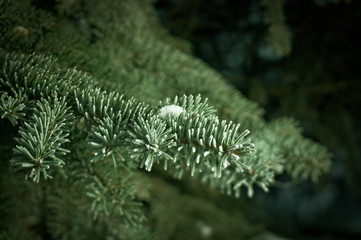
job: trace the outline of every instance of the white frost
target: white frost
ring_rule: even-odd
[[[164,119],[168,119],[170,115],[173,118],[177,117],[185,110],[181,107],[173,104],[174,105],[169,105],[162,107],[159,111],[158,115]]]

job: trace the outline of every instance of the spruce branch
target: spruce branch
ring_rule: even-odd
[[[83,156],[83,153],[79,151],[72,151],[72,156],[77,155],[72,162],[66,165],[66,168],[69,173],[67,179],[61,178],[51,182],[52,185],[47,185],[46,204],[46,224],[53,239],[54,238],[78,239],[80,235],[84,239],[104,239],[104,232],[113,239],[148,239],[141,237],[137,238],[143,230],[147,229],[139,223],[144,219],[139,202],[133,207],[128,203],[135,202],[132,198],[125,198],[122,205],[124,214],[121,215],[114,206],[118,203],[112,203],[112,195],[108,194],[115,188],[115,197],[122,199],[122,195],[117,197],[117,188],[121,188],[123,192],[126,192],[128,186],[133,191],[132,183],[133,179],[128,178],[130,172],[124,172],[114,168],[111,164],[107,163],[103,166],[102,162],[98,162],[94,164],[90,164],[93,169],[100,178],[102,182],[105,181],[109,190],[105,191],[102,199],[94,209],[100,208],[96,215],[91,206],[96,198],[88,196],[87,193],[93,194],[93,187],[87,187],[88,183],[97,186],[97,180],[93,179],[95,175],[90,172],[87,166],[90,163],[77,158]],[[111,200],[105,204],[107,208],[108,215],[101,209],[101,205],[107,200]],[[125,215],[133,215],[133,223],[131,223]],[[103,167],[111,174],[109,175],[103,173]],[[95,187],[98,191],[104,188]],[[122,178],[128,179],[124,182]],[[71,184],[69,187],[69,180]]]
[[[90,163],[81,157],[84,155],[79,151],[76,151],[74,155],[78,161],[70,166],[70,177],[75,180],[75,184],[79,187],[85,189],[86,195],[89,199],[89,206],[88,210],[92,213],[94,219],[108,218],[119,216],[124,224],[135,226],[144,221],[144,216],[141,209],[141,203],[134,200],[135,188],[132,178],[132,171],[123,166],[119,166],[115,167],[104,161],[100,161],[95,163]]]
[[[7,92],[5,92],[1,93],[0,112],[1,118],[7,118],[11,123],[14,126],[18,124],[18,120],[24,120],[25,113],[23,111],[26,106],[25,103],[27,101],[27,97],[20,91],[19,93],[15,92],[14,93],[14,98],[13,96],[9,96]]]
[[[121,114],[115,123],[109,117],[99,120],[99,125],[93,125],[88,135],[87,143],[88,142],[89,149],[92,153],[93,157],[91,160],[93,162],[104,159],[108,157],[112,159],[114,166],[116,167],[118,159],[124,160],[123,156],[121,155],[122,147],[124,143],[125,128],[121,121]]]
[[[243,185],[248,187],[248,195],[252,195],[252,187],[255,183],[265,190],[273,181],[275,167],[265,167],[272,162],[263,159],[278,160],[265,156],[254,158],[255,148],[247,137],[249,130],[239,131],[240,126],[226,121],[221,121],[214,115],[215,109],[207,104],[207,98],[203,102],[199,94],[195,97],[191,95],[179,97],[162,102],[153,110],[143,102],[139,102],[132,98],[125,100],[123,95],[113,91],[108,92],[99,88],[91,77],[74,69],[60,70],[53,67],[56,60],[50,57],[32,54],[28,56],[6,54],[0,60],[4,65],[0,80],[3,88],[14,92],[23,89],[26,94],[34,99],[57,96],[67,98],[67,104],[77,116],[86,120],[84,125],[88,132],[88,148],[93,152],[92,161],[109,158],[115,164],[119,159],[123,159],[126,152],[130,152],[140,165],[150,171],[153,164],[164,160],[165,169],[170,162],[177,175],[180,179],[184,172],[190,170],[191,175],[201,172],[203,176],[212,174],[215,179],[221,178],[224,170],[224,183],[219,185],[223,189],[236,189]],[[307,174],[303,172],[302,168],[298,168],[296,175],[311,176],[316,179],[319,174],[315,169]],[[328,157],[324,154],[311,165],[318,167],[317,162]],[[290,163],[287,169],[294,169]],[[136,155],[134,151],[136,147],[139,151]],[[211,177],[204,181],[212,182]],[[256,138],[263,139],[262,135]],[[162,140],[166,136],[167,141]],[[162,143],[160,149],[158,143]]]
[[[0,62],[3,67],[0,73],[0,81],[4,89],[5,88],[9,88],[12,90],[22,88],[28,97],[46,98],[56,92],[56,79],[59,75],[51,71],[52,67],[55,62],[55,58],[33,54],[27,55],[23,54],[19,55],[7,54],[2,53],[0,57]]]
[[[65,98],[59,100],[56,98],[52,101],[43,99],[38,102],[30,123],[24,122],[25,127],[20,127],[19,134],[21,138],[15,138],[18,144],[14,149],[14,156],[10,161],[11,164],[19,168],[29,169],[27,172],[26,177],[38,183],[42,174],[45,179],[52,178],[47,172],[50,168],[52,166],[62,167],[65,163],[60,157],[66,155],[69,151],[62,146],[65,143],[70,141],[66,138],[69,134],[69,126],[72,120],[72,114],[68,111],[70,107],[67,107]]]
[[[87,120],[92,121],[97,121],[107,117],[111,118],[113,122],[118,121],[122,121],[117,123],[125,126],[129,122],[134,121],[138,114],[142,115],[147,109],[147,105],[142,102],[137,102],[134,97],[125,101],[123,95],[113,91],[109,92],[105,91],[98,87],[94,88],[91,86],[83,90],[78,89],[74,90],[74,94],[77,108],[80,114],[82,114]]]
[[[252,197],[254,193],[254,186],[256,185],[266,192],[268,192],[271,185],[274,184],[276,174],[282,173],[285,161],[281,154],[279,147],[273,145],[268,136],[263,135],[262,139],[255,137],[253,140],[257,149],[254,157],[248,157],[244,158],[244,163],[250,168],[242,172],[241,170],[236,168],[229,168],[224,171],[221,178],[216,178],[211,174],[203,174],[201,177],[202,182],[207,183],[212,187],[218,189],[223,193],[229,195],[233,194],[238,198],[241,194],[241,188],[246,186],[248,197]]]
[[[155,194],[149,192],[148,186],[134,185],[140,177],[133,174],[141,167],[150,172],[159,164],[179,177],[187,173],[225,192],[239,196],[245,187],[250,198],[254,194],[255,185],[267,192],[276,175],[286,171],[293,177],[318,179],[319,175],[329,169],[329,156],[325,148],[303,138],[292,122],[288,126],[283,121],[268,125],[262,118],[263,110],[240,94],[237,90],[225,84],[221,77],[202,62],[173,49],[157,34],[149,20],[150,3],[144,4],[145,11],[140,1],[125,1],[114,3],[110,0],[94,8],[93,1],[63,1],[50,13],[45,13],[44,9],[27,8],[34,1],[21,1],[19,5],[10,0],[0,0],[0,116],[9,120],[15,126],[10,133],[19,128],[17,142],[10,163],[21,170],[27,171],[26,177],[36,182],[53,176],[57,179],[42,185],[17,181],[17,175],[3,168],[5,181],[9,175],[16,181],[23,184],[22,188],[16,187],[17,191],[42,189],[41,200],[17,203],[21,210],[38,205],[37,223],[23,224],[23,215],[8,218],[20,219],[21,225],[33,230],[47,238],[80,239],[146,239],[152,237],[144,223],[145,216],[163,205],[169,211],[169,206],[158,200],[169,193],[154,181]],[[288,54],[289,32],[283,18],[270,21],[269,35],[287,33],[275,45],[277,55]],[[33,235],[22,229],[23,234],[16,235],[16,223],[5,221],[6,232],[0,232],[0,237],[30,239]],[[216,96],[208,101],[200,96],[185,95],[157,103],[163,95],[172,96],[183,93]],[[192,210],[197,209],[205,212],[204,219],[218,219],[219,214],[209,215],[207,208],[199,208],[203,203],[189,205]],[[54,24],[56,8],[60,11],[65,5],[74,7],[58,19],[60,24]],[[283,0],[268,0],[275,4],[278,16],[283,17]],[[149,202],[149,212],[142,212],[140,199],[147,202],[152,194],[157,201]],[[3,192],[15,199],[12,187],[17,185],[4,181],[11,187]],[[169,200],[178,196],[171,191]],[[150,225],[153,231],[157,224],[151,221]],[[193,203],[195,198],[182,199]],[[4,151],[13,147],[7,144]],[[9,199],[0,199],[6,204]],[[150,178],[157,179],[154,173]]]
[[[294,178],[303,180],[309,178],[316,182],[322,174],[328,172],[331,166],[331,160],[330,162],[331,155],[325,147],[309,139],[304,138],[301,133],[301,128],[299,127],[299,123],[292,119],[280,118],[271,122],[267,131],[270,131],[270,134],[274,136],[278,136],[280,152],[285,160],[284,167],[288,174]]]
[[[274,181],[274,168],[267,166],[270,162],[258,161],[255,157],[255,146],[247,137],[249,130],[239,132],[240,126],[226,121],[220,121],[213,113],[214,109],[201,101],[201,97],[197,96],[195,102],[193,96],[182,96],[180,102],[177,96],[173,102],[169,98],[165,102],[172,105],[162,105],[162,101],[156,115],[150,112],[150,117],[145,120],[141,118],[135,128],[129,132],[131,139],[129,148],[131,156],[141,162],[141,166],[150,171],[154,163],[164,162],[164,170],[171,166],[177,177],[181,178],[185,172],[190,171],[190,176],[201,175],[202,180],[214,185],[212,182],[217,182],[221,189],[233,189],[238,197],[240,192],[239,188],[244,185],[248,188],[249,196],[253,196],[253,184],[257,184],[267,191],[267,186]]]
[[[0,82],[3,88],[8,89],[13,92],[23,88],[24,95],[27,95],[29,99],[35,99],[46,98],[56,96],[61,97],[68,96],[68,101],[73,101],[75,96],[71,96],[77,88],[79,92],[80,89],[95,88],[96,83],[91,77],[75,68],[63,70],[55,68],[56,62],[55,58],[50,56],[40,55],[34,53],[30,54],[18,54],[20,55],[6,53],[1,51],[0,58],[0,64],[3,66],[0,72]],[[74,103],[69,103],[67,104],[71,105]]]
[[[154,161],[158,163],[161,159],[164,160],[164,169],[167,169],[168,163],[169,160],[173,160],[173,157],[168,153],[170,148],[176,146],[174,139],[175,135],[171,133],[171,130],[167,128],[166,124],[160,119],[156,116],[152,116],[149,120],[145,120],[141,117],[130,132],[129,133],[131,144],[133,145],[130,149],[130,157],[141,161],[140,167],[144,167],[147,171],[151,171]]]
[[[308,139],[302,139],[299,137],[289,139],[285,144],[285,147],[290,148],[292,145],[293,149],[285,157],[290,160],[286,165],[287,172],[291,175],[293,179],[299,179],[303,180],[311,178],[313,182],[317,182],[321,175],[329,171],[331,166],[331,162],[330,161],[331,155],[325,147],[319,144]]]
[[[174,133],[176,133],[176,141],[178,144],[178,153],[175,153],[175,159],[179,156],[186,156],[185,163],[187,167],[191,167],[191,175],[195,174],[196,166],[200,164],[199,166],[206,166],[203,162],[208,162],[215,177],[221,177],[223,169],[227,168],[231,164],[235,164],[242,170],[250,168],[242,162],[242,157],[248,155],[254,155],[254,144],[250,142],[250,140],[245,138],[249,133],[248,129],[238,134],[238,130],[240,126],[224,120],[220,121],[217,117],[210,118],[206,118],[200,115],[194,115],[190,112],[185,114],[181,114],[177,119],[169,119],[168,123]],[[202,167],[200,167],[198,171],[202,171]]]

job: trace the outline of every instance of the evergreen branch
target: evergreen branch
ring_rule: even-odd
[[[268,130],[272,136],[278,136],[280,150],[284,159],[286,159],[284,167],[288,174],[290,175],[295,179],[306,179],[311,177],[313,181],[317,181],[321,174],[328,172],[331,166],[331,160],[330,162],[331,155],[326,148],[317,143],[305,138],[301,135],[301,129],[298,123],[292,119],[281,118],[273,121],[269,126]]]
[[[76,70],[76,68],[63,71],[53,67],[56,63],[56,59],[52,57],[42,55],[38,55],[34,53],[29,55],[23,54],[18,55],[8,54],[1,52],[0,57],[0,62],[3,67],[0,73],[0,82],[3,88],[10,88],[12,92],[20,89],[24,89],[24,94],[36,99],[56,96],[60,97],[69,96],[68,100],[71,101],[75,98],[71,94],[77,89],[95,88],[95,82],[88,76],[86,74]]]
[[[55,98],[52,103],[44,99],[38,102],[37,106],[34,110],[34,114],[30,123],[25,122],[25,127],[20,127],[19,134],[21,137],[16,139],[18,144],[14,149],[15,156],[10,160],[11,164],[20,168],[31,169],[26,173],[26,178],[29,178],[38,183],[42,174],[43,174],[45,179],[52,178],[47,172],[51,166],[56,166],[61,167],[66,163],[59,157],[66,155],[69,151],[61,147],[63,144],[70,141],[66,138],[69,134],[69,126],[72,119],[72,114],[68,112],[69,108],[66,104],[65,98],[59,100]]]
[[[315,182],[317,182],[320,176],[330,170],[331,164],[330,159],[331,155],[325,147],[319,144],[308,139],[297,137],[293,137],[285,143],[285,147],[290,149],[292,145],[292,150],[286,155],[286,159],[289,159],[285,167],[288,173],[295,179],[306,179],[311,178]]]
[[[141,203],[134,201],[135,187],[131,180],[131,174],[125,167],[117,167],[115,168],[111,166],[106,162],[102,161],[96,163],[96,165],[88,163],[82,159],[78,159],[81,161],[72,167],[77,166],[72,173],[76,180],[76,184],[86,189],[86,195],[90,200],[89,205],[90,203],[89,209],[92,213],[94,219],[98,219],[102,217],[109,217],[117,215],[121,217],[123,223],[127,225],[137,225],[145,219],[141,210]]]
[[[178,144],[178,153],[174,154],[176,159],[180,155],[186,156],[185,163],[189,168],[192,162],[191,171],[191,175],[193,175],[197,164],[205,167],[204,162],[208,162],[215,177],[221,178],[222,170],[226,168],[232,163],[236,164],[242,170],[250,168],[242,162],[242,157],[248,155],[254,155],[254,144],[251,143],[249,139],[245,140],[245,137],[250,133],[247,129],[240,134],[238,133],[239,125],[236,125],[231,122],[221,121],[216,117],[209,119],[199,115],[194,115],[187,113],[189,114],[181,114],[177,119],[170,119],[169,124],[173,132],[176,133],[176,140]],[[202,171],[202,168],[198,169]]]
[[[164,159],[164,168],[167,169],[168,164],[168,160],[173,160],[173,157],[168,154],[169,148],[176,146],[176,144],[173,139],[175,135],[171,133],[170,129],[167,129],[165,122],[153,115],[149,120],[145,120],[142,118],[139,119],[139,123],[136,123],[133,130],[129,131],[129,135],[131,138],[130,142],[133,146],[129,147],[131,157],[141,161],[140,167],[144,167],[147,171],[151,171],[154,162],[158,163],[160,159]]]
[[[267,188],[275,182],[275,175],[281,173],[283,170],[285,161],[282,156],[278,147],[273,145],[268,136],[265,136],[261,139],[255,138],[254,142],[258,149],[256,152],[255,157],[244,158],[244,163],[250,168],[244,172],[237,168],[229,168],[225,170],[221,178],[215,178],[210,172],[202,174],[201,178],[202,182],[208,183],[211,187],[220,189],[221,192],[225,192],[228,196],[234,193],[235,197],[239,197],[241,193],[241,187],[243,186],[247,188],[247,193],[248,197],[252,197],[254,193],[254,185],[258,186],[266,192],[268,192],[269,188]]]
[[[206,99],[203,103],[200,96],[188,96],[176,97],[173,101],[168,99],[156,108],[157,117],[151,117],[155,115],[144,102],[138,102],[133,98],[125,100],[122,94],[114,92],[107,92],[96,86],[89,76],[74,69],[64,72],[57,70],[52,70],[55,59],[32,55],[27,57],[23,55],[15,57],[8,54],[6,58],[1,59],[4,63],[4,69],[1,73],[0,79],[4,88],[9,88],[13,91],[20,88],[24,88],[26,93],[36,98],[43,96],[67,96],[67,105],[73,108],[77,114],[89,121],[91,127],[88,136],[88,142],[90,149],[93,153],[92,161],[109,158],[115,163],[120,159],[124,159],[121,152],[126,149],[130,150],[130,155],[149,171],[153,164],[164,160],[164,167],[167,168],[170,158],[179,179],[189,168],[192,175],[203,171],[202,175],[213,174],[215,178],[220,178],[223,171],[230,165],[236,164],[236,171],[226,171],[224,179],[228,179],[225,184],[218,185],[223,189],[236,189],[243,185],[248,187],[249,196],[253,191],[251,187],[255,183],[265,190],[273,181],[272,168],[267,168],[268,161],[263,161],[266,156],[261,157],[259,161],[245,156],[254,153],[254,145],[248,140],[242,140],[248,134],[248,130],[239,135],[238,130],[240,126],[231,122],[221,121],[214,115],[214,108],[208,105]],[[314,179],[320,174],[315,169],[312,174]],[[300,135],[300,131],[292,130],[296,134]],[[161,141],[166,135],[167,141]],[[124,141],[130,137],[131,141]],[[287,169],[294,169],[289,165]],[[167,123],[165,129],[163,122]],[[322,159],[327,159],[326,154]],[[302,168],[297,170],[302,173]],[[133,131],[127,131],[130,127]],[[153,137],[147,139],[147,135]],[[133,149],[137,148],[137,154]],[[161,152],[162,156],[158,156]],[[255,174],[247,174],[251,172]]]
[[[36,220],[23,221],[24,216],[9,216],[28,228],[35,229],[43,238],[126,239],[143,239],[151,237],[145,226],[139,235],[138,226],[145,218],[136,195],[133,174],[139,166],[150,172],[155,165],[164,162],[164,168],[174,170],[180,178],[185,171],[230,194],[240,195],[240,189],[246,186],[248,195],[252,197],[254,184],[266,191],[273,182],[276,175],[285,170],[294,178],[318,178],[320,174],[329,169],[329,156],[325,148],[303,138],[296,127],[278,122],[275,126],[266,124],[262,117],[263,110],[226,85],[220,76],[200,61],[176,51],[160,41],[152,26],[147,22],[149,14],[141,8],[141,1],[125,1],[114,3],[110,0],[93,7],[94,1],[60,1],[57,9],[54,2],[47,6],[55,10],[46,14],[42,5],[47,1],[36,1],[38,8],[29,8],[34,1],[22,1],[16,4],[8,0],[0,0],[0,116],[8,119],[14,125],[19,123],[17,143],[10,163],[20,169],[27,170],[26,177],[39,183],[41,177],[49,178],[53,168],[65,166],[64,170],[57,171],[57,180],[44,185],[41,200],[32,201],[30,205],[38,205],[38,214],[25,214]],[[268,0],[272,5],[266,11],[278,10],[269,24],[269,45],[273,45],[277,55],[285,56],[290,48],[290,34],[284,22],[283,0]],[[149,107],[146,103],[155,104],[168,88],[167,96],[186,93],[218,97],[210,99],[219,111],[216,117],[214,108],[199,96],[186,95],[167,100],[154,108]],[[0,233],[0,238],[30,238],[31,234],[13,234],[17,222],[4,220],[3,224],[9,231]],[[66,16],[57,18],[61,24],[55,25],[53,19],[56,10],[67,9]],[[33,194],[41,185],[27,184],[22,185]],[[29,201],[15,204],[20,207],[15,214],[23,209],[29,210]],[[16,198],[11,190],[14,184],[10,184],[4,192],[12,199]],[[211,215],[206,211],[205,219],[223,217],[223,215]],[[169,194],[156,183],[153,190]],[[69,153],[68,146],[71,151],[70,161],[65,165],[65,155]],[[17,180],[17,176],[3,168],[2,172],[9,174]],[[38,55],[39,52],[58,57],[59,61],[46,55]],[[250,131],[244,129],[252,129],[253,144],[248,137]],[[68,145],[70,134],[77,137]],[[82,72],[68,66],[75,66],[88,72]],[[156,202],[149,209],[151,213],[157,206]],[[5,204],[10,201],[5,197],[0,200]],[[134,97],[126,99],[120,92]],[[191,204],[189,208],[196,209],[199,205]],[[231,119],[238,124],[220,119]],[[272,34],[279,35],[280,39],[273,38]],[[11,144],[5,144],[5,153]],[[171,199],[178,195],[171,193]],[[167,211],[169,206],[162,203]],[[152,229],[157,225],[151,222]]]
[[[12,124],[14,126],[18,124],[18,120],[24,120],[25,113],[21,111],[26,107],[25,103],[27,99],[26,95],[23,95],[21,90],[19,93],[15,92],[14,93],[14,99],[11,95],[10,97],[6,91],[1,94],[0,111],[1,118],[8,118],[9,120]]]
[[[89,120],[93,120],[102,119],[106,117],[113,119],[113,121],[119,120],[123,121],[120,124],[126,125],[130,121],[134,121],[137,114],[141,114],[145,111],[147,107],[145,103],[138,102],[133,98],[126,100],[123,99],[123,95],[113,91],[108,93],[107,91],[102,90],[99,88],[88,87],[87,89],[78,91],[74,91],[75,100],[78,111],[82,114]]]
[[[59,75],[58,79],[54,79],[57,83],[57,94],[61,96],[68,96],[69,94],[69,100],[73,101],[75,97],[71,94],[75,91],[81,91],[82,89],[95,88],[96,84],[92,77],[87,74],[87,73],[80,71],[75,68],[71,68],[73,69],[66,69],[66,72],[61,71]]]
[[[147,228],[138,225],[139,221],[134,220],[134,224],[129,224],[123,215],[113,213],[113,208],[108,208],[109,216],[106,216],[103,212],[99,211],[96,217],[90,206],[94,199],[84,194],[84,190],[88,191],[91,189],[86,187],[88,182],[93,183],[91,175],[81,161],[76,161],[66,166],[70,173],[68,176],[72,183],[70,187],[65,179],[59,178],[55,181],[51,181],[53,185],[47,188],[46,201],[46,225],[52,238],[56,239],[60,238],[65,239],[92,239],[103,239],[105,231],[113,240],[144,239],[150,239],[142,236]],[[113,171],[114,182],[120,182],[119,179],[124,177],[124,174],[116,174],[120,171]],[[129,214],[134,214],[137,216],[144,213],[138,212],[129,212]],[[127,185],[121,185],[122,189]],[[109,170],[114,170],[112,166]],[[99,162],[95,165],[99,166]],[[123,206],[127,206],[126,202]],[[150,236],[149,231],[146,231]],[[128,211],[126,208],[124,211]]]
[[[16,89],[23,88],[25,93],[30,96],[47,98],[49,96],[54,93],[56,82],[58,74],[51,71],[52,67],[56,60],[52,58],[34,54],[26,55],[25,54],[19,55],[4,54],[2,53],[0,57],[0,61],[3,67],[0,73],[0,81],[4,88]]]
[[[240,126],[226,121],[220,121],[217,117],[211,116],[212,108],[201,102],[200,96],[197,96],[196,101],[193,101],[193,96],[182,96],[182,104],[176,105],[173,104],[164,106],[158,110],[158,114],[152,116],[146,120],[140,118],[140,124],[137,124],[133,131],[129,132],[133,146],[129,146],[131,157],[141,161],[141,166],[150,171],[154,163],[159,163],[162,159],[164,162],[164,169],[167,169],[170,163],[175,170],[178,178],[181,178],[184,172],[190,169],[192,177],[197,172],[201,172],[205,174],[212,174],[216,178],[221,178],[223,170],[232,165],[241,172],[250,167],[244,161],[245,158],[253,155],[255,151],[254,146],[249,139],[245,140],[245,138],[249,133],[248,129],[239,135],[238,130]],[[179,103],[176,96],[174,103]],[[172,103],[168,98],[166,103]],[[186,107],[186,110],[179,106],[180,105]],[[209,118],[205,118],[206,114]]]
[[[93,162],[109,157],[111,158],[115,167],[116,167],[116,163],[118,159],[125,160],[121,154],[125,131],[124,125],[120,124],[122,123],[121,119],[121,115],[120,113],[119,118],[115,123],[108,117],[105,118],[99,121],[99,125],[93,125],[90,132],[89,132],[87,141],[88,143],[89,149],[92,153],[93,157],[91,160]]]

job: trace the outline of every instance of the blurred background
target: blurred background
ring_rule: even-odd
[[[246,214],[253,222],[265,224],[269,231],[274,233],[278,236],[268,235],[266,239],[361,239],[361,130],[360,126],[361,94],[361,33],[361,1],[353,0],[251,0],[247,1],[233,0],[158,0],[155,4],[160,20],[172,35],[187,40],[179,48],[203,60],[222,75],[232,85],[238,89],[250,99],[257,102],[266,110],[265,118],[269,120],[279,116],[293,117],[300,121],[306,136],[325,145],[333,154],[333,166],[331,172],[317,184],[306,182],[275,187],[267,194],[260,191],[256,193],[250,204],[258,207],[256,212],[253,207]],[[261,236],[253,240],[266,238]]]

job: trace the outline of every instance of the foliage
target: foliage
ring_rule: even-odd
[[[70,239],[143,239],[157,237],[150,234],[156,227],[152,224],[159,216],[153,216],[154,208],[161,206],[143,196],[151,189],[140,185],[144,168],[152,178],[168,177],[168,172],[178,178],[196,177],[221,191],[240,197],[243,186],[247,189],[248,197],[254,196],[254,184],[266,192],[275,181],[276,175],[286,172],[294,179],[311,179],[315,181],[330,168],[330,155],[324,147],[303,137],[293,120],[276,120],[267,124],[262,118],[262,109],[225,83],[221,77],[202,62],[190,56],[181,41],[163,37],[165,33],[155,19],[147,15],[151,9],[151,2],[137,1],[103,1],[59,1],[57,5],[49,5],[44,1],[22,1],[18,3],[2,0],[0,4],[0,16],[2,20],[0,62],[1,124],[8,120],[13,126],[3,133],[15,137],[15,142],[3,143],[6,147],[1,150],[7,158],[1,163],[4,168],[1,178],[3,189],[2,205],[12,205],[1,220],[2,236],[13,236],[13,226],[21,227],[25,238],[31,230],[40,237]],[[26,222],[14,209],[36,206],[36,213],[24,214],[34,220]],[[24,189],[29,193],[28,200],[20,202],[15,192]],[[224,216],[229,222],[232,217],[228,217],[211,205],[201,211],[213,210],[215,216]],[[196,201],[190,206],[196,208],[202,204],[190,197],[182,201]],[[23,174],[34,183],[19,179]],[[159,165],[163,165],[164,171],[159,170]],[[9,165],[15,166],[16,172]],[[150,216],[155,219],[145,219]]]
[[[272,128],[278,132],[281,138],[286,137],[290,125],[298,126],[298,132],[309,137],[326,146],[333,154],[333,164],[329,175],[315,186],[309,181],[298,185],[299,181],[292,179],[284,175],[276,177],[276,185],[286,189],[272,189],[269,195],[255,194],[255,201],[262,206],[256,212],[253,207],[248,214],[267,225],[269,229],[284,235],[291,239],[339,239],[360,238],[361,221],[359,216],[361,189],[359,174],[361,165],[360,150],[357,144],[360,140],[359,114],[360,96],[360,73],[357,66],[361,52],[359,46],[360,37],[357,27],[360,22],[360,10],[361,6],[359,1],[318,0],[302,1],[229,1],[225,0],[213,1],[203,5],[201,1],[179,1],[159,0],[156,6],[163,23],[173,35],[182,37],[192,42],[194,55],[205,61],[248,97],[257,102],[265,109],[265,119],[280,123],[286,127],[275,129],[276,125],[271,123]],[[292,50],[289,55],[279,58],[270,50],[269,30],[273,23],[268,21],[272,9],[275,19],[283,19],[290,36]],[[281,144],[287,146],[307,148],[308,143],[292,137]],[[276,145],[272,148],[265,148],[264,153],[270,156],[283,156]],[[295,170],[297,161],[287,163],[286,172]],[[291,116],[298,121],[289,124],[287,119],[276,119],[282,116]],[[306,151],[293,152],[295,159]],[[253,144],[260,146],[256,138],[252,135]],[[339,221],[341,215],[344,220],[342,225]],[[326,154],[323,150],[314,154]],[[273,141],[271,133],[269,140]],[[302,176],[295,171],[295,175]]]

